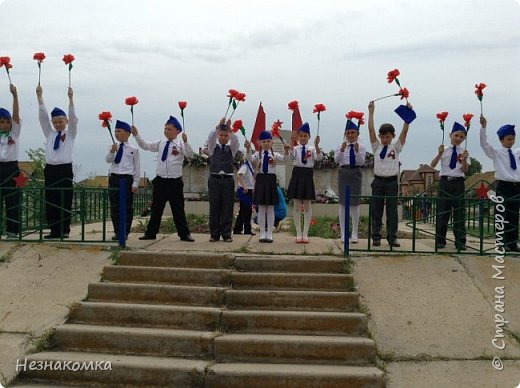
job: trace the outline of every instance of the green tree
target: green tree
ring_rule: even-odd
[[[476,173],[481,173],[482,171],[482,165],[476,158],[470,157],[470,161],[471,163],[468,167],[468,172],[467,170],[466,176],[470,176]]]
[[[44,177],[45,155],[45,151],[42,147],[35,149],[30,149],[26,151],[29,160],[32,164],[33,170],[31,177],[31,181],[28,183],[35,182],[39,182],[43,181]]]

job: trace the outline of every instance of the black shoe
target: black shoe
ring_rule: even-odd
[[[267,239],[266,238],[263,238],[259,239],[259,242],[262,243],[266,243],[267,241]]]
[[[144,235],[140,237],[139,236],[139,240],[155,240],[156,238],[156,236],[152,236]]]
[[[235,235],[239,235],[242,234],[242,231],[233,231],[234,236]],[[248,233],[243,233],[246,234]]]
[[[437,249],[441,249],[445,248],[446,244],[444,243],[436,243],[436,247]]]
[[[400,247],[400,243],[396,240],[392,241],[389,241],[389,245],[392,247]]]
[[[209,241],[212,242],[218,242],[219,240],[219,238],[211,237],[210,237]]]
[[[376,246],[380,246],[381,244],[380,240],[373,240],[373,244],[371,245]]]
[[[179,239],[182,241],[193,242],[195,241],[192,237],[191,235],[186,235],[188,236],[184,236]]]
[[[256,234],[254,232],[250,231],[246,232],[244,232],[244,235],[248,235],[255,236]]]
[[[223,241],[229,243],[233,241],[231,237],[225,237],[224,236]]]
[[[264,242],[267,243],[273,243],[273,239],[270,239],[266,238]]]
[[[51,233],[42,237],[45,239],[55,239],[59,238],[59,235],[56,235]]]
[[[113,235],[111,238],[111,240],[116,241],[118,240],[118,236],[117,235]]]
[[[461,251],[465,251],[467,248],[465,244],[461,244],[463,245],[456,245],[456,249]]]
[[[515,244],[516,245],[512,245],[505,248],[509,248],[509,251],[516,252],[520,252],[520,248]]]

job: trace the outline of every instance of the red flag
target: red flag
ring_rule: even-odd
[[[253,131],[251,137],[251,142],[254,146],[257,151],[260,149],[258,142],[259,133],[266,130],[266,118],[265,113],[263,109],[262,103],[260,103],[259,106],[257,115]]]
[[[293,110],[292,115],[292,126],[293,138],[292,145],[293,147],[297,145],[297,136],[295,136],[296,133],[303,123],[301,117],[299,109],[299,105]]]

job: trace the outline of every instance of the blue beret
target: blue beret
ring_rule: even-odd
[[[51,117],[57,117],[62,116],[67,117],[66,113],[62,110],[59,108],[55,107],[51,112]]]
[[[272,140],[272,137],[271,132],[267,131],[263,131],[261,132],[260,132],[258,140],[260,141],[265,140]]]
[[[461,124],[457,122],[454,122],[451,133],[453,133],[459,131],[464,131],[462,132],[466,133],[466,128]]]
[[[170,117],[165,124],[169,124],[174,126],[174,127],[180,131],[182,131],[183,130],[181,125],[180,123],[175,117],[171,116]]]
[[[508,135],[512,135],[516,136],[515,130],[515,126],[514,125],[506,124],[499,128],[499,129],[497,132],[498,137],[501,138]]]
[[[350,129],[354,129],[359,131],[359,128],[352,120],[348,119],[346,123],[345,130],[345,131]]]
[[[9,111],[3,108],[0,108],[0,119],[6,119],[11,120],[11,115]]]
[[[127,132],[131,132],[131,128],[129,124],[125,122],[118,120],[116,120],[116,123],[115,128],[117,129],[121,129]]]
[[[412,109],[405,105],[399,105],[394,111],[400,118],[408,124],[412,123],[416,118],[416,114]]]
[[[297,132],[304,132],[310,135],[310,127],[308,123],[306,122],[305,122],[298,128]]]

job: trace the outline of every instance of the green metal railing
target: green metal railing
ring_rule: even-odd
[[[70,210],[57,206],[60,212],[60,222],[69,217],[76,233],[71,233],[67,241],[78,242],[102,242],[111,241],[111,233],[109,236],[106,230],[112,230],[110,213],[109,192],[119,190],[100,187],[85,187],[74,183],[72,188],[45,188],[41,182],[35,182],[23,188],[5,187],[5,180],[0,190],[0,235],[3,240],[6,236],[6,222],[10,221],[19,224],[19,232],[15,239],[27,241],[42,241],[48,226],[46,222],[45,210],[48,203],[45,198],[45,190],[55,190],[60,193],[62,201],[67,191],[72,191],[72,206]],[[152,195],[150,188],[139,188],[134,195],[134,215],[139,215],[150,204]],[[9,218],[5,215],[14,207],[6,208],[5,204],[11,196],[18,196],[20,205],[16,209],[16,218]],[[80,229],[77,234],[78,225]]]

